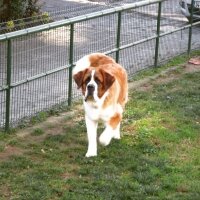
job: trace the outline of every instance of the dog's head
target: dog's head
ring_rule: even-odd
[[[77,73],[73,75],[73,77],[78,87],[78,89],[80,88],[82,89],[82,93],[84,97],[85,101],[98,101],[112,85],[114,83],[115,79],[115,77],[108,72],[100,68],[96,68],[90,67]]]

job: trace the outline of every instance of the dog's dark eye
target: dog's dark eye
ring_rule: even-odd
[[[97,84],[98,85],[101,83],[99,79],[96,77],[95,76],[95,81]]]
[[[86,84],[90,82],[90,77],[88,77],[85,81]]]

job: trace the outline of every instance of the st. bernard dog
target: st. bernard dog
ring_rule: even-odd
[[[105,129],[99,138],[100,143],[105,146],[109,144],[112,138],[120,139],[120,124],[122,117],[123,110],[128,98],[128,91],[127,74],[124,68],[120,65],[115,62],[112,58],[105,55],[101,53],[93,53],[85,56],[79,60],[73,70],[73,77],[78,87],[78,89],[81,88],[83,97],[83,101],[85,112],[85,118],[87,130],[88,144],[88,149],[85,157],[97,156],[97,131],[98,121],[102,119],[105,124]]]

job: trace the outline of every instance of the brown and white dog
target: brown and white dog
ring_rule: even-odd
[[[109,144],[112,138],[120,139],[120,124],[122,117],[123,110],[128,98],[128,91],[127,74],[124,68],[120,65],[115,62],[112,58],[105,55],[101,53],[93,53],[85,56],[79,60],[73,70],[73,77],[78,87],[78,89],[81,88],[83,96],[83,101],[85,112],[85,118],[87,130],[88,142],[88,149],[85,157],[97,156],[97,128],[99,120],[103,120],[105,124],[105,129],[99,138],[100,143],[105,146]]]

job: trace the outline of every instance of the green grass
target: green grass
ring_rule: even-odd
[[[84,200],[92,199],[99,200],[126,200],[130,199],[139,200],[150,199],[154,200],[158,199],[189,200],[196,200],[200,199],[200,98],[200,72],[186,73],[180,68],[164,77],[160,77],[156,80],[149,81],[150,88],[146,90],[137,89],[130,92],[129,102],[126,109],[122,126],[122,132],[123,136],[120,141],[113,140],[108,147],[98,146],[98,156],[93,158],[84,158],[87,149],[86,130],[82,112],[79,114],[75,113],[73,117],[65,117],[62,123],[40,128],[33,128],[27,136],[20,137],[20,130],[9,135],[4,133],[0,134],[0,199],[4,200],[11,199],[29,200],[44,199],[75,200],[79,199]],[[10,154],[7,150],[9,146],[15,147],[18,152],[20,148],[23,153],[19,155],[14,153]],[[159,85],[159,81],[168,77],[173,74],[177,77],[168,81],[162,81]]]
[[[44,134],[44,131],[42,129],[38,128],[34,129],[32,133],[31,134],[31,135],[36,136]]]

